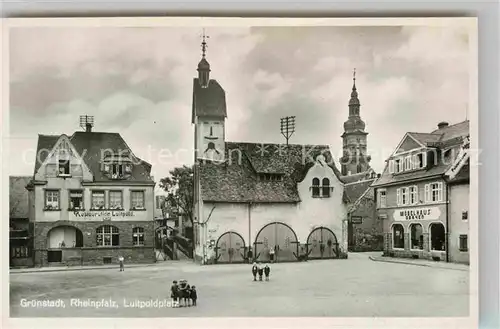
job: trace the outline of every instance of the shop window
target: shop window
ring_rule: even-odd
[[[131,194],[131,209],[136,210],[141,210],[145,209],[144,198],[144,191],[132,191]]]
[[[402,225],[400,224],[397,224],[393,225],[392,234],[393,232],[393,248],[402,249],[404,249],[404,229]]]
[[[103,225],[105,226],[101,226],[96,229],[96,235],[97,237],[96,242],[97,246],[119,246],[119,231],[117,227],[109,225]]]
[[[45,210],[59,210],[60,206],[60,191],[58,190],[45,190]]]
[[[74,191],[70,191],[70,196],[69,205],[70,210],[82,210],[84,209],[83,198],[83,191],[79,190],[72,190]]]
[[[92,205],[91,209],[96,210],[100,210],[105,209],[105,192],[103,191],[92,191],[92,197],[91,195],[92,201]]]
[[[423,230],[421,224],[412,224],[410,230],[411,231],[410,238],[411,244],[410,248],[416,250],[423,250]]]
[[[468,251],[468,236],[466,235],[460,235],[459,238],[459,251]]]
[[[112,257],[103,257],[103,264],[111,264],[112,262]]]
[[[445,251],[445,242],[446,244],[445,230],[444,225],[440,223],[434,223],[430,225],[430,230],[429,228],[430,234],[431,250],[438,251]]]
[[[330,182],[328,178],[323,178],[322,183],[322,197],[330,197],[330,191],[331,187],[330,186]]]
[[[110,191],[109,194],[109,205],[110,209],[117,210],[123,209],[123,202],[122,195],[122,191]]]
[[[143,246],[144,244],[144,228],[140,227],[135,227],[133,230],[133,237],[132,235],[133,241],[133,245],[136,246]]]
[[[312,196],[315,197],[319,197],[320,195],[320,180],[317,178],[313,178],[312,183]]]

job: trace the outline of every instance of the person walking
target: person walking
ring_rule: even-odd
[[[269,251],[269,256],[271,264],[272,263],[274,263],[275,251],[276,250],[272,247]]]
[[[257,263],[254,262],[252,268],[252,272],[254,279],[254,281],[257,281],[256,278],[258,272],[258,268]]]
[[[261,263],[260,264],[259,262],[258,267],[259,281],[262,281],[263,271],[264,270]]]
[[[124,258],[121,254],[118,258],[120,267],[120,271],[124,271]]]
[[[264,268],[265,280],[265,281],[269,281],[270,269],[270,268],[267,263]]]

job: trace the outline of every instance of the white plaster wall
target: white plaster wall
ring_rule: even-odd
[[[459,235],[468,235],[468,244],[470,248],[472,237],[470,236],[469,225],[470,220],[477,220],[477,218],[470,218],[471,214],[469,211],[469,184],[465,184],[461,185],[454,185],[450,187],[450,198],[449,209],[450,213],[449,240],[449,248],[451,261],[455,262],[468,263],[469,261],[469,252],[459,251]],[[468,211],[468,220],[462,220],[462,211]]]
[[[48,248],[60,248],[60,243],[64,242],[66,247],[72,247],[76,240],[76,229],[71,227],[63,226],[61,227],[57,227],[51,230],[49,234]]]
[[[262,203],[249,205],[248,203],[203,203],[200,215],[202,222],[206,221],[213,207],[215,207],[206,225],[206,244],[211,240],[216,240],[224,233],[230,231],[236,232],[242,236],[246,246],[252,245],[259,231],[266,225],[273,222],[281,222],[290,226],[294,231],[300,243],[306,243],[310,233],[314,228],[322,226],[331,229],[336,236],[340,247],[343,249],[345,236],[343,232],[343,221],[346,217],[346,207],[342,201],[344,187],[331,168],[325,165],[323,166],[318,163],[310,169],[304,181],[298,184],[298,189],[301,200],[299,203]],[[333,189],[329,198],[313,198],[310,188],[314,177],[321,179],[328,178]],[[202,252],[201,245],[195,252],[201,256]],[[201,244],[203,244],[203,229],[200,229]]]

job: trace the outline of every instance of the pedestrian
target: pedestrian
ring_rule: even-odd
[[[267,263],[264,268],[265,280],[268,281],[269,281],[270,269],[270,268]]]
[[[124,258],[121,254],[118,258],[120,267],[120,271],[124,271]]]
[[[249,247],[247,254],[247,260],[249,264],[253,261],[253,253],[251,247]]]
[[[177,307],[178,301],[178,292],[179,288],[178,287],[177,282],[178,281],[174,280],[172,285],[171,288],[171,296],[173,303],[173,307]]]
[[[195,288],[194,284],[191,288],[190,294],[190,298],[192,302],[192,305],[195,306],[196,306],[197,296],[196,286]]]
[[[273,247],[269,250],[269,256],[271,263],[275,263],[274,262],[275,251]]]
[[[259,262],[258,267],[259,281],[262,281],[263,272],[263,268],[261,262],[260,264]]]
[[[256,262],[254,262],[252,268],[252,272],[254,279],[254,281],[257,281],[256,278],[258,271],[258,267]]]

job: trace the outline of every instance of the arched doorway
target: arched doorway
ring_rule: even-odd
[[[296,234],[290,226],[280,222],[274,222],[264,226],[259,232],[254,243],[254,252],[255,258],[259,261],[270,261],[269,253],[270,249],[274,247],[275,255],[275,262],[292,261],[297,260],[298,252],[298,243]]]
[[[62,262],[65,258],[63,255],[63,250],[69,248],[79,248],[83,247],[83,235],[81,231],[77,228],[72,226],[66,225],[61,225],[53,228],[48,232],[46,241],[47,245],[47,259],[49,263],[55,263]]]
[[[334,233],[329,229],[325,227],[318,227],[312,231],[309,235],[307,240],[308,256],[309,259],[319,259],[338,258],[338,242],[336,237]]]
[[[433,251],[445,251],[446,245],[446,234],[444,225],[441,223],[432,223],[429,225],[430,239],[430,250]]]
[[[239,263],[244,262],[245,258],[245,244],[244,240],[241,235],[233,231],[229,231],[221,235],[217,241],[215,249],[216,254],[215,258],[217,263]]]

